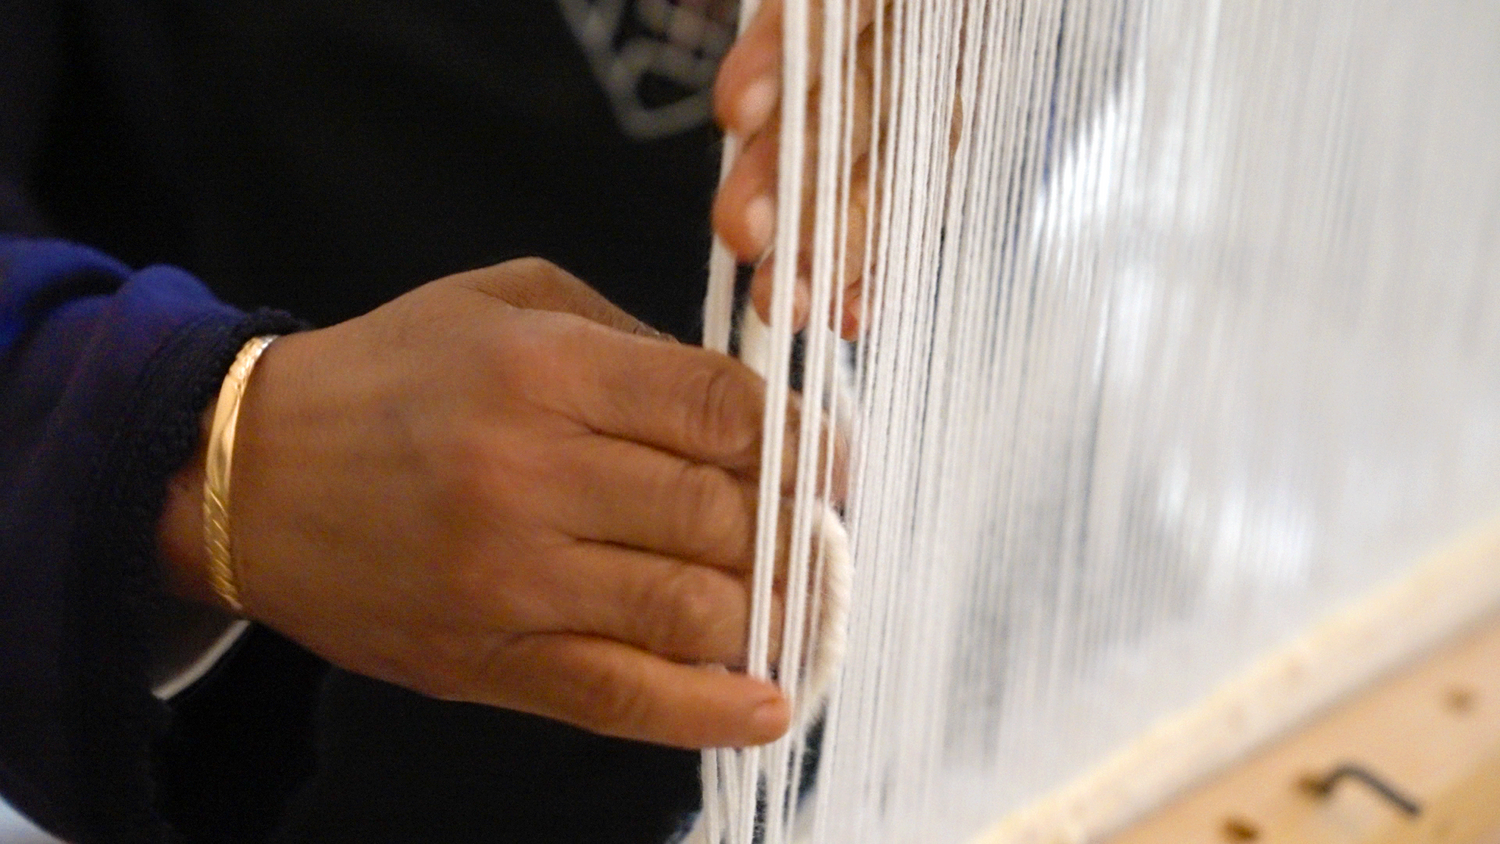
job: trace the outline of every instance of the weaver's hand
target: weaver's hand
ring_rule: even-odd
[[[285,337],[270,346],[250,381],[240,417],[231,502],[231,529],[247,612],[341,666],[440,698],[479,702],[549,716],[607,734],[691,747],[764,743],[785,731],[789,715],[785,698],[770,684],[696,665],[743,662],[764,384],[730,358],[663,340],[568,274],[540,260],[522,260],[433,282],[365,316],[331,328]],[[167,556],[188,567],[202,542],[195,517],[202,476],[187,472],[172,492],[161,535]]]
[[[714,205],[714,226],[740,261],[759,261],[752,284],[752,297],[762,317],[768,317],[773,256],[766,257],[775,230],[781,52],[782,0],[765,0],[749,27],[742,33],[722,63],[713,96],[719,124],[743,142],[741,154],[720,190]],[[841,333],[851,339],[859,330],[867,214],[871,208],[869,183],[872,97],[873,26],[874,0],[834,0],[849,3],[859,30],[853,92],[845,92],[853,101],[852,162],[846,261],[841,270],[843,309]],[[809,57],[811,64],[804,174],[814,174],[817,160],[817,107],[822,86],[817,82],[822,40],[820,13],[810,15]],[[809,195],[804,195],[795,310],[798,327],[806,323],[813,215]]]

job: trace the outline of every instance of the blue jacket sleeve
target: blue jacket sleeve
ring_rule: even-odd
[[[158,587],[154,535],[169,478],[196,448],[199,418],[241,344],[256,333],[283,333],[298,326],[283,314],[245,314],[219,303],[200,282],[180,271],[160,266],[136,271],[93,250],[47,237],[56,231],[44,208],[41,160],[67,57],[61,45],[72,6],[56,0],[0,1],[0,794],[35,822],[71,842],[167,841],[170,834],[153,807],[151,742],[167,727],[168,710],[149,693],[145,670],[150,634],[164,598]]]
[[[144,632],[159,600],[154,535],[169,478],[197,447],[199,418],[241,344],[255,334],[285,332],[298,326],[275,312],[246,315],[216,301],[202,284],[179,270],[159,266],[135,272],[92,250],[68,243],[0,235],[0,609],[0,789],[11,803],[50,831],[74,841],[153,841],[165,834],[151,807],[150,743],[165,726],[167,713],[146,688]]]
[[[201,284],[179,271],[158,267],[136,272],[90,249],[42,238],[51,228],[36,201],[39,158],[63,59],[58,47],[65,5],[54,0],[8,0],[0,5],[0,794],[36,822],[72,842],[161,840],[168,834],[152,809],[150,742],[166,724],[167,712],[149,693],[144,675],[146,624],[158,601],[153,535],[169,478],[196,446],[198,418],[240,344],[252,334],[292,328],[284,316],[243,314],[218,303]]]

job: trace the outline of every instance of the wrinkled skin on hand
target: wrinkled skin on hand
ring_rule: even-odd
[[[700,665],[743,663],[764,386],[758,377],[730,358],[661,338],[561,269],[530,258],[435,281],[353,321],[280,339],[266,352],[249,382],[239,421],[230,515],[241,590],[247,613],[342,667],[444,699],[484,703],[552,717],[596,732],[687,747],[768,742],[787,728],[788,704],[773,685]],[[195,517],[202,476],[200,467],[174,482],[162,543],[184,583],[202,575],[201,532]],[[211,595],[200,583],[184,593]]]

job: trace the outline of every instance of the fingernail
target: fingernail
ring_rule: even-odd
[[[781,735],[786,730],[790,716],[786,701],[779,697],[760,704],[752,713],[750,726],[754,735],[762,741],[770,741]]]
[[[752,199],[746,206],[745,217],[747,232],[752,241],[756,252],[763,253],[769,246],[774,233],[775,223],[775,204],[771,197],[763,194]]]
[[[741,96],[737,111],[739,132],[752,133],[758,129],[770,118],[778,97],[776,81],[769,77],[762,77],[750,85]]]

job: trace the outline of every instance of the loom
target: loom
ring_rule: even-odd
[[[810,742],[804,729],[765,749],[705,753],[705,813],[689,839],[701,842],[1076,842],[1096,840],[1350,691],[1495,611],[1500,595],[1500,155],[1500,3],[1483,0],[891,0],[881,11],[787,0],[778,207],[776,276],[763,363],[770,382],[764,475],[777,478],[793,357],[792,286],[799,274],[811,280],[812,318],[795,365],[804,403],[794,504],[782,518],[774,481],[764,487],[749,667],[825,713]],[[852,562],[848,593],[831,589],[824,492],[829,466],[815,426],[850,419],[852,486],[844,510]],[[826,699],[805,686],[821,631],[847,610],[847,652]],[[717,249],[706,313],[706,343],[727,350],[732,262]],[[769,600],[778,563],[789,586],[781,656],[769,651]],[[845,308],[858,308],[867,332],[849,347],[835,336]],[[777,563],[777,531],[790,532],[789,553]]]

